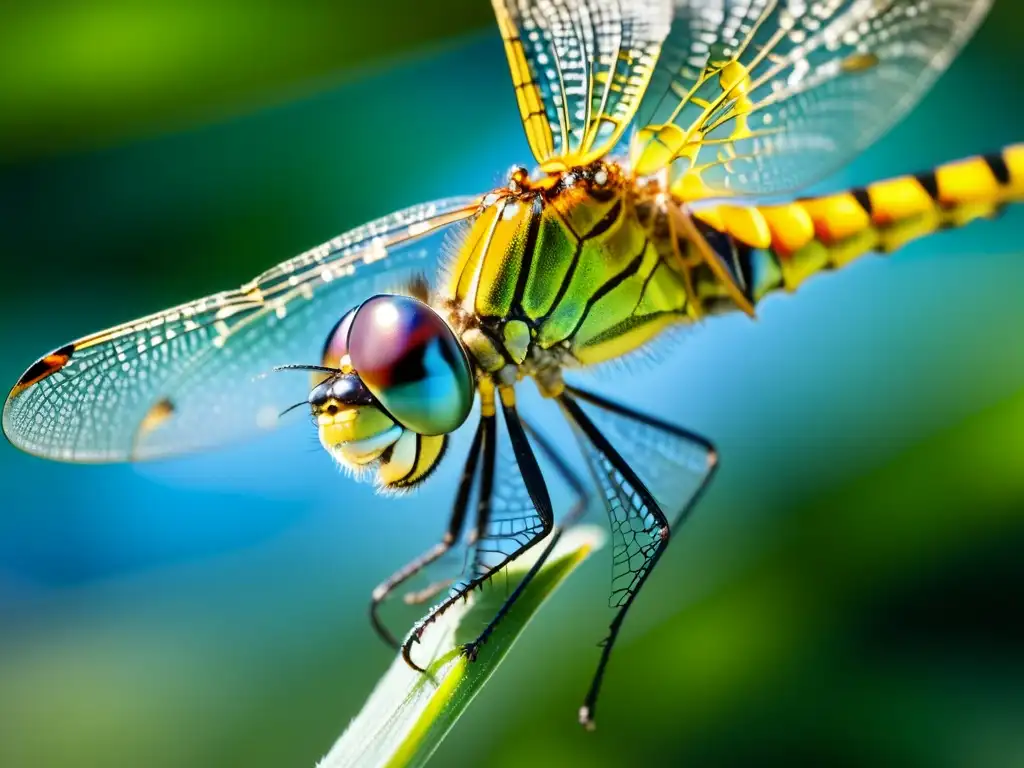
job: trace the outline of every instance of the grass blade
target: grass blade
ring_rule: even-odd
[[[470,662],[458,651],[461,644],[471,641],[494,615],[508,593],[517,585],[534,561],[525,556],[507,569],[507,590],[501,573],[481,592],[475,592],[466,603],[458,603],[425,632],[414,657],[421,663],[430,658],[429,677],[411,670],[399,654],[362,709],[317,768],[407,768],[424,765],[511,648],[520,634],[547,598],[590,553],[604,544],[605,533],[597,527],[580,526],[565,533],[547,562],[479,653],[476,661]],[[531,551],[538,554],[545,548],[542,542]]]

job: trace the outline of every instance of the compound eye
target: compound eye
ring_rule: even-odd
[[[322,354],[322,365],[329,368],[342,369],[342,359],[349,355],[348,343],[352,322],[358,308],[356,307],[347,312],[332,329],[327,338]]]
[[[419,300],[404,296],[379,295],[365,301],[355,312],[348,337],[348,353],[354,370],[367,388],[396,420],[411,431],[427,436],[447,434],[462,424],[469,414],[473,395],[473,376],[466,353],[450,328],[431,308]]]

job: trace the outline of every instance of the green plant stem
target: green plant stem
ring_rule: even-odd
[[[426,663],[427,675],[411,669],[399,654],[362,709],[322,761],[318,768],[404,768],[424,765],[511,648],[523,630],[548,597],[591,552],[603,545],[606,536],[602,529],[584,525],[566,532],[547,561],[471,663],[460,651],[461,645],[474,639],[533,564],[533,558],[545,549],[541,542],[532,549],[533,557],[525,556],[496,577],[502,586],[495,590],[493,580],[465,602],[456,604],[425,632],[421,642],[415,646],[415,654],[420,663]]]

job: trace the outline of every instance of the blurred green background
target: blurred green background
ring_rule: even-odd
[[[765,304],[758,324],[734,317],[707,323],[637,375],[609,374],[591,386],[633,399],[716,439],[723,455],[719,481],[644,590],[610,669],[594,735],[574,724],[606,620],[608,562],[598,556],[547,607],[434,759],[442,766],[754,765],[1024,766],[1024,344],[1022,211],[1011,210],[1002,219],[918,243],[892,259],[869,259]],[[11,383],[38,354],[86,332],[240,282],[283,258],[391,209],[422,200],[489,188],[510,164],[527,160],[501,46],[486,3],[460,0],[254,5],[231,0],[130,3],[64,0],[6,7],[0,30],[0,351],[0,379]],[[367,595],[384,575],[435,540],[444,525],[452,474],[411,499],[384,500],[339,476],[305,424],[262,443],[162,464],[133,467],[71,467],[41,462],[0,445],[0,766],[312,766],[354,714],[391,658],[364,620]],[[1024,138],[1020,45],[1024,6],[999,0],[980,34],[914,114],[827,186],[834,187],[913,170]]]

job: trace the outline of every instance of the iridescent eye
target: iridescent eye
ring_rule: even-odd
[[[378,295],[364,302],[355,312],[348,337],[348,351],[354,370],[367,388],[400,424],[421,435],[441,435],[451,432],[465,421],[472,405],[473,379],[467,356],[451,329],[431,308],[417,299],[394,295]]]
[[[347,312],[333,328],[327,338],[322,355],[322,365],[329,368],[340,369],[342,360],[348,353],[348,339],[352,322],[358,306]]]

